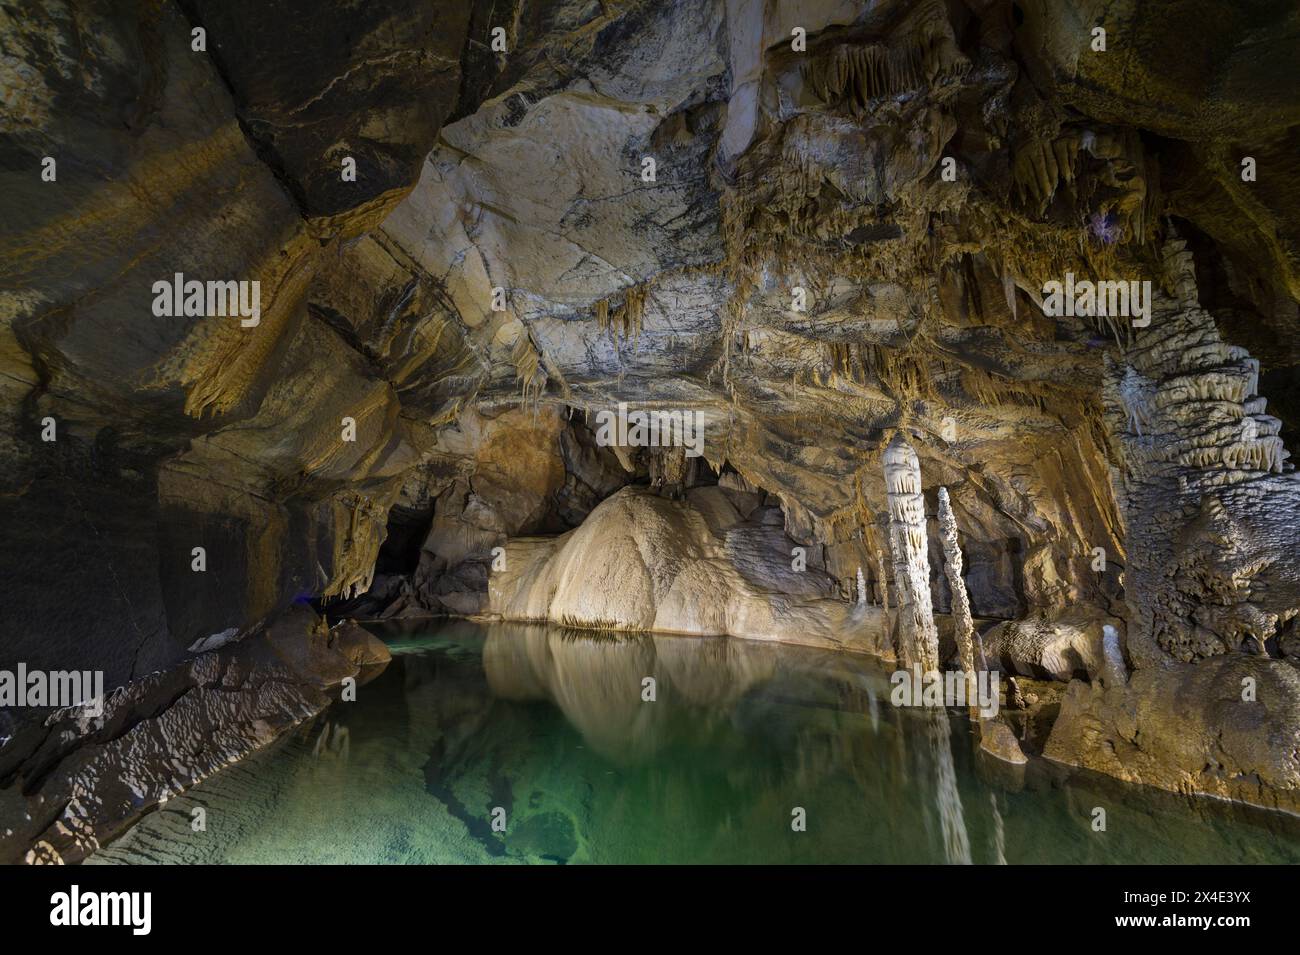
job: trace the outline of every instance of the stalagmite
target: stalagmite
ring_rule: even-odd
[[[875,556],[879,586],[881,605],[884,611],[888,613],[890,607],[889,602],[886,565],[883,554],[878,547],[875,551]]]
[[[908,590],[908,576],[906,568],[905,548],[900,541],[900,532],[891,519],[888,531],[888,537],[895,588],[895,600],[900,614],[910,605],[911,599]]]
[[[924,504],[921,486],[919,458],[900,431],[891,442],[884,453],[884,468],[891,527],[891,541],[897,549],[895,555],[896,575],[901,571],[900,591],[906,591],[910,612],[902,614],[906,622],[900,630],[900,657],[905,665],[920,664],[925,673],[939,670],[938,636],[933,611],[929,578],[930,573]]]
[[[1123,686],[1127,684],[1128,675],[1119,642],[1118,631],[1112,625],[1104,625],[1102,646],[1104,663],[1102,677],[1103,684],[1108,687],[1115,686]]]
[[[967,683],[967,700],[975,700],[975,670],[973,624],[968,595],[962,575],[963,561],[959,547],[956,523],[946,487],[940,487],[938,494],[938,515],[939,533],[945,560],[944,568],[952,594],[951,609],[955,637]],[[971,709],[973,714],[977,708],[972,704]]]
[[[857,604],[860,606],[866,606],[867,602],[866,583],[863,571],[860,564],[857,570]]]

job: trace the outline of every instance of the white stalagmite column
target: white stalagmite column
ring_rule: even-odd
[[[946,487],[940,487],[938,494],[938,518],[939,534],[945,561],[944,568],[952,596],[951,612],[956,640],[967,687],[967,696],[972,712],[979,708],[974,701],[976,688],[974,644],[974,630],[968,595],[962,576],[963,560],[959,546],[957,526]]]
[[[857,606],[866,606],[868,602],[864,572],[859,564],[857,571]]]
[[[895,524],[891,516],[888,532],[891,560],[894,572],[895,594],[897,609],[900,613],[910,605],[910,595],[908,591],[908,576],[906,568],[905,547],[900,541],[902,531]]]
[[[929,577],[930,573],[924,502],[922,493],[919,460],[914,450],[900,432],[891,441],[884,453],[884,468],[891,527],[891,543],[895,544],[896,575],[901,570],[906,583],[898,588],[907,593],[906,607],[900,607],[906,626],[902,627],[903,645],[900,649],[904,665],[920,664],[923,673],[939,671],[939,653],[937,629],[934,619]]]

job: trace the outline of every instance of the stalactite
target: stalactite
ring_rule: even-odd
[[[912,13],[887,42],[839,44],[803,65],[803,76],[815,95],[824,103],[845,108],[855,116],[865,116],[873,99],[901,94],[946,82],[962,75],[970,68],[970,62],[960,51],[953,39],[947,16],[941,4],[922,3],[914,6]]]
[[[939,534],[945,559],[944,568],[952,596],[952,616],[955,637],[967,686],[967,700],[974,701],[976,693],[975,665],[973,636],[974,630],[968,594],[962,577],[963,560],[959,545],[957,526],[946,487],[940,487],[938,494],[938,516]],[[977,707],[972,701],[970,708],[973,719],[977,719]]]
[[[901,657],[905,665],[920,664],[924,673],[937,672],[939,668],[939,648],[930,589],[930,572],[924,504],[922,492],[919,459],[900,431],[891,442],[884,453],[884,469],[891,526],[891,540],[897,540],[896,575],[901,568],[910,605],[910,613],[903,614]]]
[[[511,361],[515,368],[516,378],[521,390],[522,399],[525,404],[532,403],[535,407],[545,389],[548,377],[541,365],[541,356],[532,345],[526,332],[520,334],[512,350]]]
[[[1080,138],[1074,135],[1064,135],[1052,139],[1028,141],[1017,150],[1013,163],[1013,178],[1020,202],[1042,215],[1062,184],[1068,186],[1074,183],[1077,175]]]
[[[612,318],[612,324],[618,327],[624,339],[634,339],[639,337],[643,326],[646,297],[646,290],[644,285],[634,285],[627,290],[623,304],[615,312]]]
[[[616,345],[639,337],[643,327],[647,292],[644,284],[630,286],[625,293],[623,303],[611,309],[609,298],[598,300],[594,306],[594,316],[600,329],[607,332]]]

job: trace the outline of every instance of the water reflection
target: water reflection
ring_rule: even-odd
[[[1089,777],[1037,770],[1007,790],[976,761],[965,714],[897,709],[889,704],[887,676],[865,658],[810,649],[731,640],[656,635],[612,636],[547,628],[458,622],[386,634],[396,651],[392,665],[350,703],[339,703],[295,738],[220,775],[151,817],[94,861],[449,862],[1091,862],[1300,861],[1294,829],[1236,807],[1145,791]],[[186,832],[191,805],[210,806],[205,840]],[[1091,808],[1108,806],[1108,832],[1091,831]],[[806,809],[807,831],[790,828],[793,808]],[[509,821],[505,832],[494,831],[489,821],[498,807]],[[655,702],[642,699],[646,678],[655,680]]]
[[[880,720],[875,671],[854,666],[855,658],[829,659],[822,653],[805,654],[790,648],[744,641],[654,634],[605,634],[565,629],[498,625],[489,627],[482,658],[489,685],[496,696],[517,701],[546,700],[556,705],[592,749],[625,767],[648,761],[676,743],[694,745],[714,736],[719,724],[729,727],[739,706],[758,688],[779,706],[803,706],[854,715],[864,694],[873,734],[879,732]],[[920,769],[927,779],[914,781],[932,793],[932,805],[939,823],[946,862],[971,863],[971,853],[956,780],[948,715],[943,709],[920,712],[930,759]],[[863,776],[870,770],[864,759],[870,749],[829,747],[823,730],[807,726],[789,748],[797,752],[795,778],[811,789],[845,758],[860,761]],[[655,701],[645,700],[646,679],[654,680]]]
[[[657,635],[605,635],[565,628],[489,626],[483,653],[483,665],[491,691],[500,698],[522,702],[544,700],[554,703],[593,750],[624,766],[646,761],[677,738],[697,736],[719,720],[725,721],[740,699],[752,688],[775,679],[779,660],[772,648],[723,639],[703,639]],[[654,680],[654,703],[642,699],[645,679]]]
[[[956,778],[948,714],[943,709],[930,709],[923,712],[922,717],[926,724],[934,773],[934,792],[943,835],[943,843],[946,861],[950,863],[969,864],[972,859]]]

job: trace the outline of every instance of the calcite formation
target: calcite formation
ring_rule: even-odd
[[[579,528],[557,537],[511,539],[489,583],[489,611],[510,619],[619,631],[650,631],[733,636],[884,654],[890,648],[880,640],[885,630],[880,609],[838,598],[832,580],[815,556],[804,567],[789,559],[796,546],[781,529],[778,507],[761,508],[742,518],[726,488],[693,488],[681,503],[641,489],[625,488],[601,503]]]
[[[951,593],[951,610],[954,634],[958,649],[960,665],[963,672],[967,674],[968,698],[976,674],[976,659],[974,649],[975,636],[968,595],[963,578],[963,564],[956,523],[947,489],[940,486],[938,493],[938,529],[944,557],[944,571]]]
[[[110,690],[138,688],[297,605],[358,617],[493,613],[593,627],[661,627],[895,653],[886,613],[904,622],[902,649],[930,669],[966,656],[946,635],[995,625],[997,666],[1075,678],[1048,756],[1134,779],[1284,806],[1298,788],[1290,679],[1300,658],[1300,487],[1286,451],[1300,417],[1297,15],[1294,3],[1007,0],[753,3],[745,0],[339,2],[23,0],[0,9],[0,340],[0,581],[12,609],[0,624],[0,668],[100,669]],[[153,314],[153,285],[179,274],[201,282],[260,283],[260,317]],[[618,406],[691,415],[702,424],[702,453],[603,440],[595,416]],[[1091,283],[1151,283],[1151,315],[1044,310],[1047,287],[1070,276]],[[1220,777],[1208,777],[1214,708],[1242,674],[1269,691],[1224,717],[1241,729]],[[1132,735],[1145,695],[1195,710],[1205,729],[1179,742],[1165,704]],[[49,714],[2,712],[0,737],[13,739]],[[955,526],[964,559],[954,578],[937,571]],[[1115,631],[1094,653],[1093,625]]]
[[[939,645],[930,587],[930,567],[928,553],[924,499],[921,492],[921,478],[918,457],[900,432],[893,439],[884,452],[883,461],[889,513],[889,533],[895,556],[896,583],[899,594],[899,613],[904,619],[900,631],[900,658],[905,665],[920,664],[923,674],[939,670]]]
[[[1300,610],[1300,570],[1294,558],[1300,543],[1300,479],[1286,463],[1289,456],[1279,436],[1282,421],[1266,413],[1266,400],[1259,396],[1259,363],[1244,348],[1224,342],[1212,317],[1197,301],[1189,253],[1181,240],[1169,240],[1162,252],[1171,296],[1160,298],[1150,327],[1135,332],[1131,346],[1108,361],[1104,397],[1122,457],[1122,491],[1126,505],[1130,560],[1126,572],[1126,598],[1131,611],[1128,642],[1131,654],[1144,663],[1170,656],[1187,662],[1234,651],[1266,655]]]

